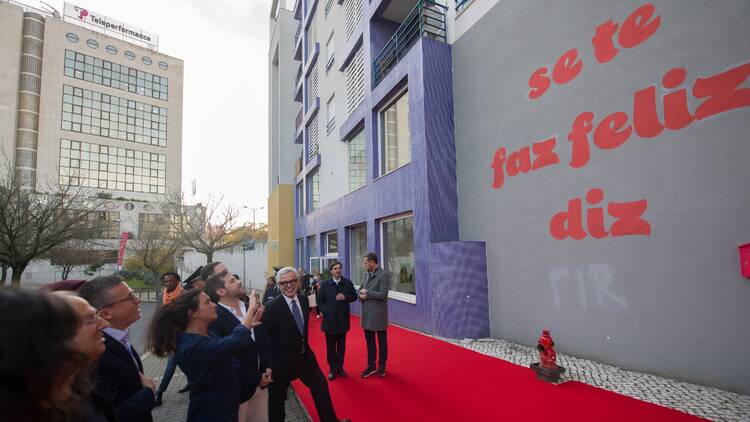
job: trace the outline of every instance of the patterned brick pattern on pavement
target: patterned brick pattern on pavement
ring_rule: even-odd
[[[188,393],[179,394],[178,391],[187,384],[187,380],[178,367],[166,392],[164,393],[162,406],[155,408],[152,414],[155,422],[185,422],[189,397]],[[290,393],[286,402],[286,422],[311,422],[307,413],[292,390],[290,388]],[[142,358],[144,367],[144,371],[146,375],[154,380],[158,387],[160,380],[166,365],[166,359],[160,359],[147,352]]]
[[[733,421],[750,422],[750,397],[713,388],[682,382],[648,374],[625,370],[607,364],[558,353],[558,364],[566,368],[561,381],[576,380],[597,387],[656,404],[686,412],[712,421]],[[517,344],[498,339],[487,338],[475,340],[467,339],[463,340],[441,339],[462,347],[526,367],[539,360],[536,348]]]

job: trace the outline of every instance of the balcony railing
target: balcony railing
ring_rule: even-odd
[[[304,116],[303,109],[301,108],[295,120],[295,131],[298,132],[300,127],[302,124]]]
[[[390,71],[406,54],[412,45],[422,36],[429,37],[446,43],[446,20],[445,13],[448,7],[431,0],[420,0],[408,15],[382,50],[374,60],[372,69],[373,77],[373,87],[377,86]]]

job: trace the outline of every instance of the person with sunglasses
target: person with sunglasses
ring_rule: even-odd
[[[152,422],[151,412],[155,404],[155,393],[156,387],[153,381],[144,375],[143,366],[138,353],[130,343],[128,328],[141,318],[140,300],[119,275],[96,277],[84,284],[77,293],[97,310],[97,315],[110,325],[103,330],[106,349],[102,355],[95,376],[95,394],[107,397],[114,413],[120,422]]]

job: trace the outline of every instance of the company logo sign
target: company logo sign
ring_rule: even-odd
[[[106,16],[82,7],[68,3],[64,3],[64,15],[73,19],[95,27],[100,29],[104,32],[114,32],[126,37],[150,44],[156,46],[158,37],[154,34],[126,24]]]

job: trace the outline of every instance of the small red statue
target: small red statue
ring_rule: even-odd
[[[543,330],[542,334],[538,341],[537,349],[539,354],[540,366],[545,368],[552,369],[557,368],[556,359],[556,353],[554,349],[554,342],[548,330]]]
[[[530,368],[536,372],[538,379],[550,382],[559,382],[561,373],[565,372],[565,368],[557,365],[556,360],[556,353],[554,349],[555,344],[548,330],[543,330],[542,334],[539,338],[537,348],[539,356],[539,362],[530,364]]]

